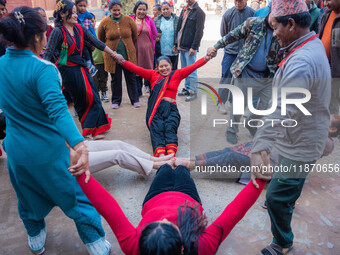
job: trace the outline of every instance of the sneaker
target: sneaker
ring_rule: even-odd
[[[150,93],[150,87],[149,86],[145,86],[145,93]]]
[[[118,109],[119,107],[119,105],[114,103],[113,105],[112,103],[112,109]]]
[[[92,63],[91,66],[89,68],[89,72],[92,77],[95,76],[98,71],[98,70]]]
[[[228,113],[227,109],[224,107],[226,107],[224,103],[221,104],[223,105],[219,104],[218,105],[217,111],[222,114],[225,115]]]
[[[102,100],[106,102],[110,101],[109,100],[107,96],[106,97],[106,92],[102,92]]]
[[[140,102],[135,102],[133,105],[134,108],[139,108],[141,106]]]
[[[185,88],[183,88],[181,92],[178,93],[178,96],[189,96],[190,94],[190,92]]]
[[[250,133],[252,137],[254,137],[257,131],[257,128],[249,126],[247,122],[247,120],[245,126],[247,128]]]
[[[187,102],[192,101],[196,99],[197,99],[197,92],[193,92],[191,93],[186,97],[185,101]]]
[[[226,132],[226,138],[227,142],[231,143],[232,144],[237,144],[238,140],[236,134],[231,132]]]

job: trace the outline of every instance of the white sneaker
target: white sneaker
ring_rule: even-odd
[[[219,104],[217,110],[217,111],[222,114],[225,115],[228,113],[228,112],[224,103],[221,104],[223,105]]]

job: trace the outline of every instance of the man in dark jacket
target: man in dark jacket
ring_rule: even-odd
[[[324,13],[321,19],[320,28],[320,38],[324,45],[331,68],[332,79],[332,94],[330,106],[330,110],[331,114],[339,114],[340,98],[340,34],[340,0],[326,0],[326,6],[324,9]]]
[[[181,65],[181,69],[196,62],[196,58],[197,52],[199,48],[201,40],[203,36],[203,32],[205,19],[205,14],[198,4],[195,0],[187,0],[187,4],[181,12],[177,28],[178,33],[176,43],[174,47],[175,49],[180,51]],[[177,94],[180,96],[187,96],[185,101],[191,101],[197,98],[197,71],[195,71],[185,79],[185,87],[182,91]]]

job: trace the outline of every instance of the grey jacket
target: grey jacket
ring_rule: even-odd
[[[308,162],[319,159],[323,152],[328,134],[328,129],[330,117],[329,108],[331,93],[331,75],[327,57],[321,41],[316,38],[297,50],[289,56],[281,67],[277,71],[274,77],[273,83],[273,87],[278,88],[278,105],[275,111],[262,119],[265,124],[259,128],[255,136],[252,152],[259,152],[264,150],[269,153],[274,145],[279,154],[289,159],[297,161]],[[304,88],[310,91],[311,95],[311,99],[303,105],[312,115],[304,115],[294,104],[287,104],[285,117],[281,115],[281,89],[286,87],[300,88]],[[300,45],[315,34],[315,32],[311,32],[292,43],[283,49],[284,58],[295,48]],[[297,126],[293,127],[283,127],[280,122],[285,119],[293,119],[297,121]],[[287,93],[287,99],[306,97],[300,93]],[[281,121],[275,121],[273,127],[271,119],[276,119]],[[288,121],[283,124],[287,125]]]
[[[241,11],[237,10],[236,6],[226,11],[223,16],[221,22],[220,31],[221,37],[223,37],[240,25],[248,18],[253,16],[255,12],[252,8],[251,8],[247,6]],[[243,40],[239,40],[241,41],[234,42],[228,45],[224,48],[226,54],[237,55],[240,49],[242,48]]]

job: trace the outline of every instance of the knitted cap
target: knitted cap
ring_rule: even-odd
[[[289,15],[297,14],[305,12],[308,12],[309,10],[305,2],[305,0],[273,0],[272,3],[272,11],[271,13],[272,17],[286,16]]]

